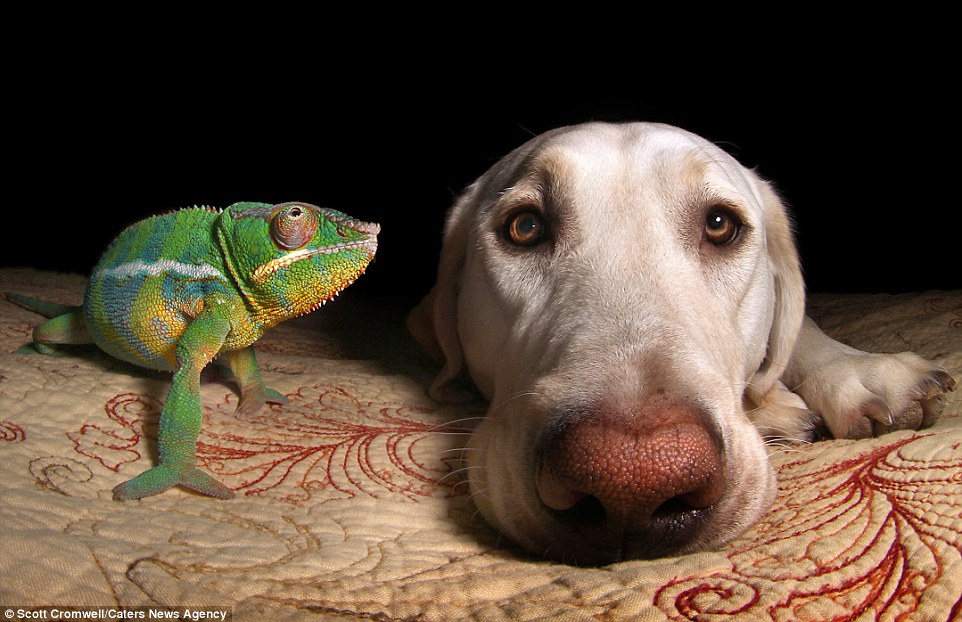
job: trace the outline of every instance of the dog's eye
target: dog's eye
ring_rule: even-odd
[[[741,225],[740,221],[729,211],[721,208],[716,208],[709,211],[706,216],[705,225],[705,230],[707,241],[715,245],[723,245],[732,242],[738,235]]]
[[[514,214],[507,223],[506,230],[507,238],[514,244],[520,246],[528,247],[536,245],[544,240],[545,232],[545,225],[541,216],[535,212],[526,210]]]

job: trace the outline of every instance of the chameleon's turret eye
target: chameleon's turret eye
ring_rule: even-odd
[[[271,222],[271,235],[275,243],[280,247],[287,250],[299,249],[312,239],[317,227],[317,221],[313,211],[305,206],[297,204],[290,204],[278,210],[273,216]]]

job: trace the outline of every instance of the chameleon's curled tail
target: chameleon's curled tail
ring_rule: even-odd
[[[52,318],[80,310],[80,307],[64,305],[37,299],[11,292],[6,292],[6,297],[9,301],[28,310],[38,313],[48,318]]]
[[[57,350],[48,346],[48,344],[85,344],[94,343],[86,327],[82,308],[77,306],[68,306],[36,299],[19,294],[7,292],[6,296],[8,300],[20,306],[50,318],[36,327],[33,332],[33,344],[21,348],[17,351],[26,354],[34,353],[57,354]]]

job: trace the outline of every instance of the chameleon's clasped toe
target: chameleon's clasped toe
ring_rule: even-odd
[[[286,405],[289,401],[287,397],[274,389],[266,388],[262,391],[255,391],[243,392],[237,407],[236,412],[244,416],[251,416],[259,412],[265,403],[270,403],[282,405]]]
[[[133,500],[161,493],[176,485],[182,485],[205,495],[222,499],[232,499],[236,493],[206,473],[196,468],[183,472],[175,470],[162,464],[152,468],[129,480],[113,488],[113,500]]]

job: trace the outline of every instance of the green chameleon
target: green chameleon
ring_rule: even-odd
[[[232,498],[234,492],[196,467],[196,445],[203,417],[199,388],[201,370],[216,357],[229,368],[240,388],[239,414],[255,414],[265,402],[286,403],[286,398],[263,384],[252,345],[268,328],[316,309],[359,278],[376,253],[379,224],[361,222],[337,211],[297,202],[277,204],[241,202],[221,210],[205,207],[188,208],[147,218],[128,227],[110,245],[92,272],[81,307],[65,307],[8,293],[11,301],[53,318],[40,324],[33,333],[35,350],[51,353],[50,343],[93,343],[112,356],[148,368],[173,371],[173,378],[161,412],[159,427],[159,464],[113,489],[115,500],[141,499],[179,484],[213,497]]]

